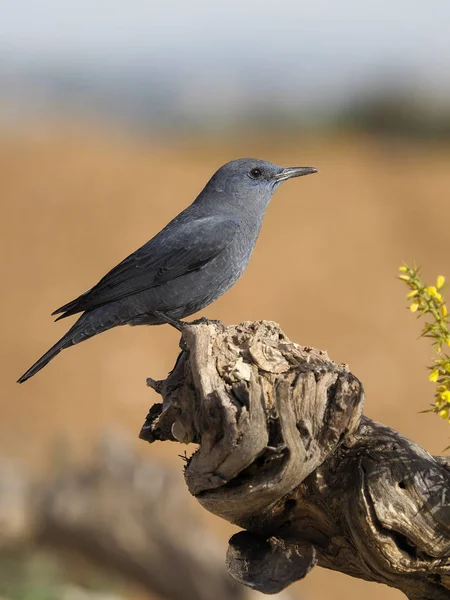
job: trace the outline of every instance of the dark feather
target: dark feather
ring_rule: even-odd
[[[146,244],[128,257],[103,277],[97,285],[80,296],[56,310],[52,314],[63,313],[56,320],[62,319],[77,313],[85,311],[158,286],[192,272],[199,270],[220,254],[231,242],[239,230],[239,224],[236,220],[214,217],[207,217],[178,224],[176,228],[171,227],[172,223]],[[157,254],[153,252],[154,243],[158,248]]]

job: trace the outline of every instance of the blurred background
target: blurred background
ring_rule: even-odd
[[[278,191],[271,204],[250,266],[234,288],[202,314],[228,324],[263,318],[279,322],[288,336],[299,343],[326,349],[334,360],[347,363],[366,388],[366,415],[397,429],[435,454],[448,445],[449,426],[435,416],[417,414],[432,402],[433,391],[425,369],[433,353],[425,340],[417,340],[420,326],[405,309],[405,287],[395,279],[401,262],[419,263],[428,281],[440,273],[450,277],[448,238],[450,174],[450,5],[447,0],[376,2],[279,0],[275,3],[230,0],[221,4],[199,0],[57,1],[7,0],[0,5],[0,148],[2,311],[0,452],[2,464],[16,466],[26,481],[55,481],[67,463],[82,469],[96,461],[98,439],[121,437],[132,456],[172,473],[182,482],[182,460],[176,444],[147,446],[136,438],[155,394],[145,387],[145,377],[164,378],[178,355],[178,334],[171,328],[119,328],[66,351],[27,384],[17,387],[14,380],[67,330],[67,320],[53,325],[50,312],[95,284],[104,273],[145,242],[195,197],[213,172],[225,161],[250,155],[284,165],[313,165],[321,171],[317,176],[289,182]],[[117,598],[131,600],[149,598],[152,592],[134,577],[104,567],[73,549],[55,552],[52,545],[35,538],[32,543],[6,544],[0,557],[0,595],[11,600]],[[318,568],[288,590],[290,598],[321,600],[336,597],[395,600],[401,593]],[[181,484],[170,506],[188,507],[222,563],[233,527],[202,511]],[[14,467],[0,484],[5,494],[18,489]],[[171,596],[153,589],[153,598]]]

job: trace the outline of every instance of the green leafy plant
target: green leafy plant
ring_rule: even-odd
[[[398,277],[411,289],[407,295],[408,307],[411,312],[427,319],[422,328],[421,336],[431,339],[437,355],[432,364],[428,367],[430,371],[429,380],[436,385],[435,392],[435,401],[430,410],[424,412],[435,412],[443,419],[450,423],[450,357],[443,349],[450,347],[450,321],[447,308],[443,294],[443,287],[445,283],[445,277],[441,275],[437,277],[435,285],[429,286],[422,281],[419,267],[411,267],[405,264],[399,268],[401,273]]]

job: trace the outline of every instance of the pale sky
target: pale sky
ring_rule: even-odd
[[[442,0],[275,0],[271,2],[260,0],[116,0],[0,0],[0,58],[17,57],[38,62],[45,60],[59,61],[68,60],[116,65],[149,62],[164,65],[175,60],[181,65],[196,57],[212,66],[215,60],[227,62],[259,60],[277,64],[284,62],[308,61],[336,67],[343,61],[347,65],[376,65],[391,61],[402,65],[435,71],[450,64],[450,0]]]
[[[122,78],[134,75],[157,74],[157,82],[183,80],[186,97],[180,99],[187,107],[192,103],[198,112],[224,103],[227,112],[233,99],[239,106],[248,87],[257,101],[276,97],[276,102],[289,101],[320,107],[320,103],[339,105],[351,99],[353,93],[374,89],[386,82],[404,84],[419,97],[432,98],[444,105],[450,101],[450,0],[272,0],[124,0],[0,0],[0,73],[26,71],[27,67],[38,68],[75,66],[81,73],[93,71],[97,82],[111,75]]]

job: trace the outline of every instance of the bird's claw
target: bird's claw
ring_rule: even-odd
[[[222,332],[226,331],[226,327],[220,320],[210,319],[209,319],[205,317],[200,318],[190,322],[186,322],[183,324],[188,325],[198,325],[202,324],[209,325],[215,325],[221,328]]]

